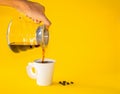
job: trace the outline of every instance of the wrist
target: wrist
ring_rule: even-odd
[[[14,1],[14,6],[13,7],[19,11],[25,13],[26,13],[26,12],[29,8],[28,3],[27,5],[28,1],[29,0],[14,0],[15,2]]]
[[[29,0],[0,0],[0,5],[5,6],[16,8],[20,8],[24,6],[24,3],[28,1]]]

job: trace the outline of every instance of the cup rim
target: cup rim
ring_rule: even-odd
[[[44,59],[44,61],[48,61],[48,63],[44,63],[40,62],[43,60],[41,58],[39,59],[34,60],[35,63],[43,64],[54,63],[55,63],[55,60],[47,58]]]

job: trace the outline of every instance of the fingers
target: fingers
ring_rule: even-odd
[[[38,24],[42,22],[38,20],[34,20],[33,18],[34,23],[37,23]]]
[[[36,17],[36,18],[33,18],[33,17],[29,17],[28,15],[27,16],[28,18],[32,19],[34,23],[40,24],[39,23],[43,22],[48,29],[51,24],[51,23],[49,20],[45,15],[42,15],[41,17],[38,18]],[[36,19],[37,18],[37,19]]]
[[[30,17],[27,15],[25,16],[27,17],[32,20],[34,21],[32,22],[39,24],[37,23],[41,23],[41,21],[37,19]]]
[[[48,18],[44,15],[43,14],[40,18],[40,20],[44,23],[47,28],[50,28],[48,27],[52,24],[51,23]]]

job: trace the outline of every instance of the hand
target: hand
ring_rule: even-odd
[[[18,0],[19,3],[17,7],[15,8],[18,10],[23,13],[30,18],[33,19],[34,22],[38,23],[43,22],[48,28],[51,24],[51,23],[45,15],[45,10],[44,6],[43,6],[40,4],[35,2],[24,0]]]

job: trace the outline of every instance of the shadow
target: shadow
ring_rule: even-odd
[[[54,82],[50,85],[52,86],[56,86],[60,85],[59,82]]]

